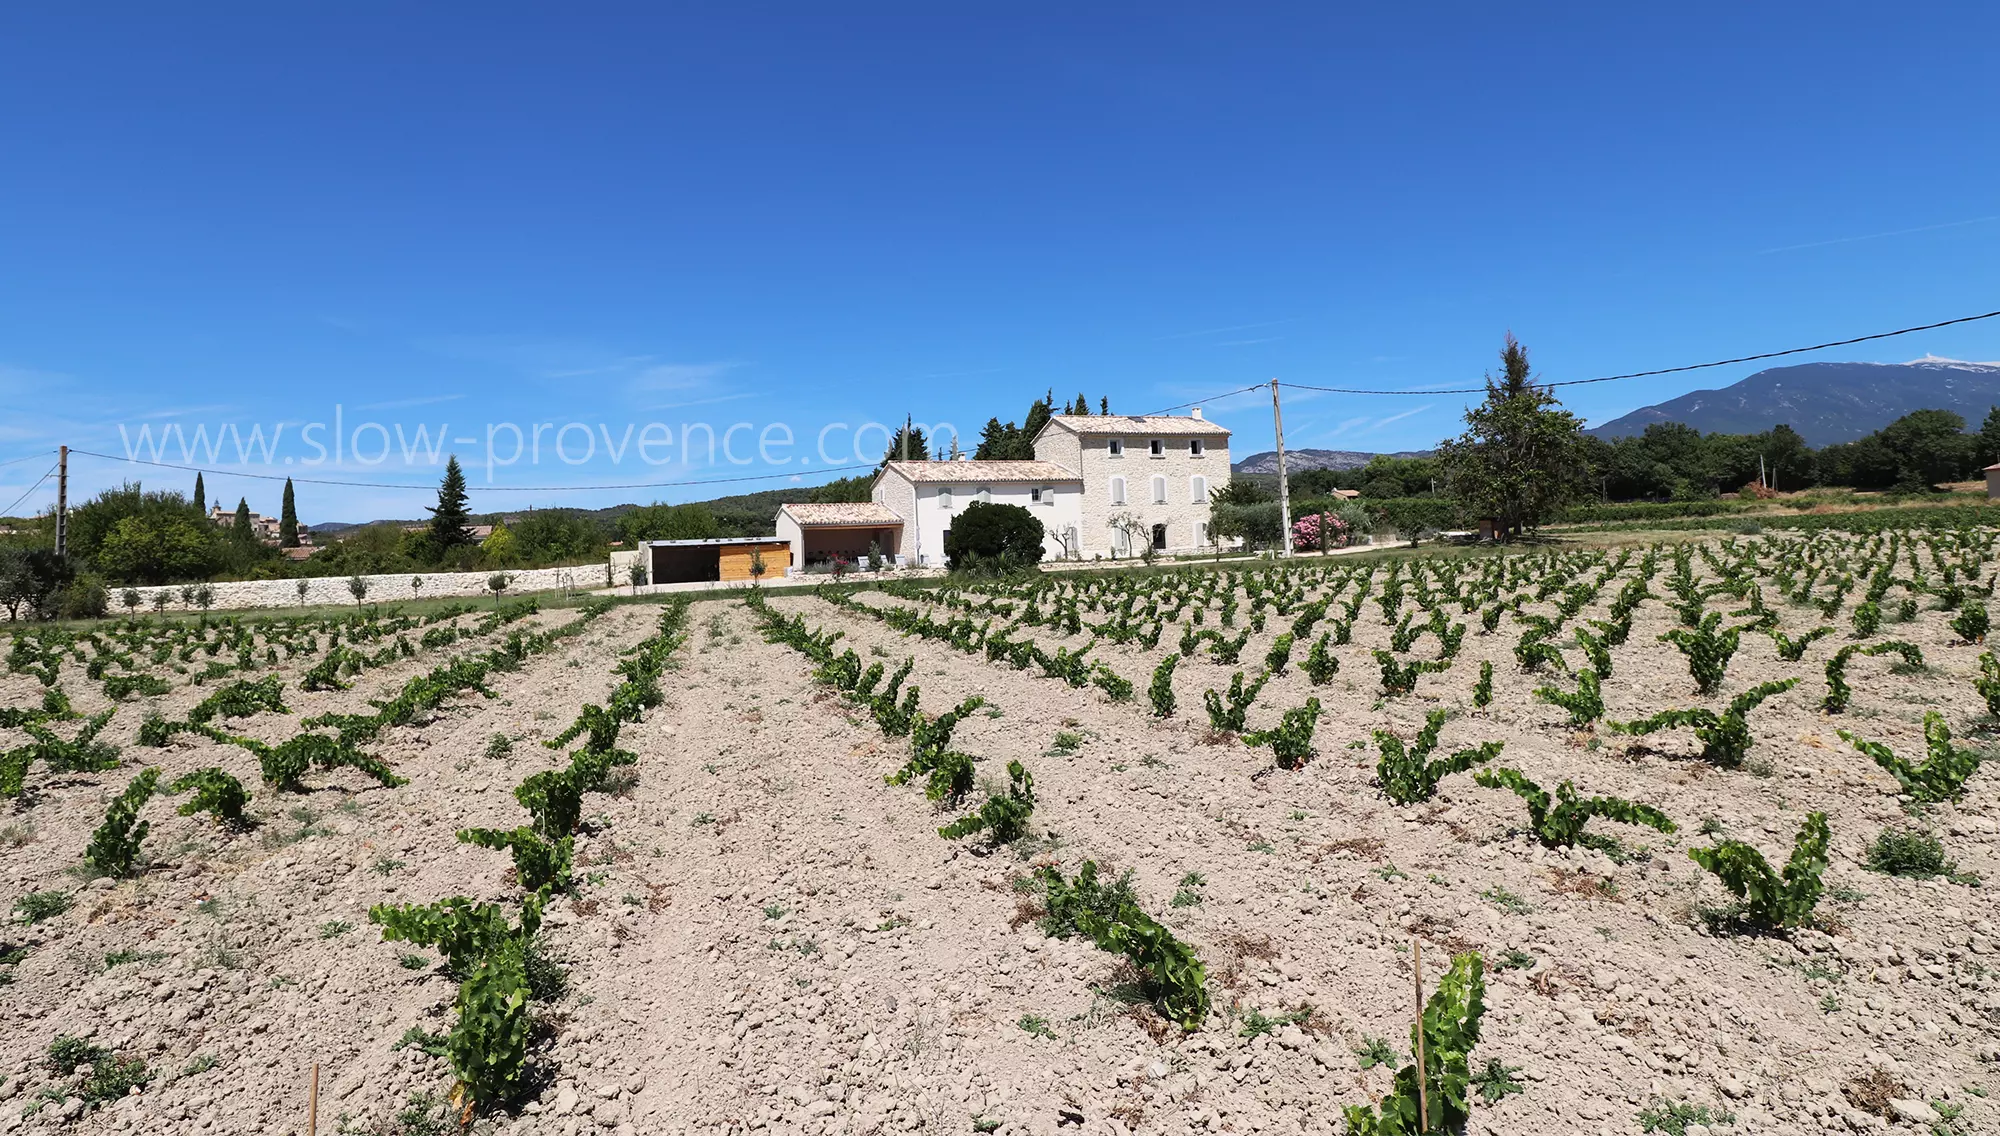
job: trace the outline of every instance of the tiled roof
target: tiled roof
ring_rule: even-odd
[[[1054,415],[1049,420],[1051,424],[1060,425],[1080,434],[1166,435],[1185,436],[1227,436],[1231,431],[1215,422],[1189,416],[1162,415],[1148,416],[1088,415]]]
[[[800,525],[896,525],[902,523],[902,518],[884,504],[868,502],[864,503],[797,503],[781,505],[781,509]]]
[[[963,461],[889,462],[886,468],[913,482],[930,483],[1035,482],[1076,482],[1081,480],[1080,475],[1057,463],[1037,460],[961,460]]]

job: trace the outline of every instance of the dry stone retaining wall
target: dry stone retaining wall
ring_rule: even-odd
[[[211,591],[211,610],[297,607],[303,605],[355,604],[348,577],[334,576],[314,578],[215,582],[204,585]],[[488,596],[487,584],[494,571],[386,574],[362,576],[367,588],[363,603],[386,603],[420,598]],[[560,590],[594,590],[606,587],[606,565],[588,564],[569,567],[508,571],[507,595]],[[183,584],[154,587],[135,587],[141,598],[138,611],[154,611],[155,593],[165,593],[168,611],[196,610],[198,606],[183,599]],[[112,587],[109,596],[111,614],[125,612],[124,588]],[[627,582],[627,573],[619,572],[613,577],[619,585]],[[302,581],[308,587],[302,599],[297,587]],[[421,588],[412,589],[412,579],[422,578]]]

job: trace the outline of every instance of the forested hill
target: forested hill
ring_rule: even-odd
[[[1587,431],[1604,439],[1636,435],[1655,423],[1677,422],[1706,433],[1757,434],[1779,425],[1790,425],[1813,447],[1854,441],[1917,409],[1955,410],[1970,423],[1979,424],[1994,405],[2000,405],[2000,365],[1928,358],[1901,364],[1853,363],[1814,363],[1766,369],[1722,389],[1696,391],[1633,411]]]

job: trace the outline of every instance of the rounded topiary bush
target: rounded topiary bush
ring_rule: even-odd
[[[957,517],[946,534],[945,553],[951,570],[981,569],[1014,570],[1038,564],[1045,554],[1043,526],[1028,509],[1014,505],[973,502]]]

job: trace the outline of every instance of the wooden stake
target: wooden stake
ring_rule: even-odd
[[[1421,1133],[1430,1132],[1427,1098],[1427,1066],[1426,1062],[1423,1023],[1424,1004],[1421,953],[1421,942],[1413,939],[1417,1020],[1416,1039],[1416,1068],[1420,1113]]]
[[[308,1121],[307,1136],[317,1136],[317,1112],[319,1089],[319,1080],[320,1066],[316,1060],[312,1065],[309,1094]]]

